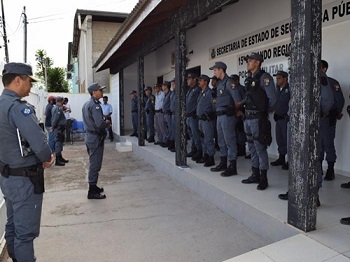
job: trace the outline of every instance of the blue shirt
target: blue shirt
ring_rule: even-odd
[[[167,91],[169,92],[165,94],[165,97],[163,101],[163,111],[166,112],[170,111],[170,95],[171,91]]]
[[[101,108],[100,103],[98,100],[91,96],[91,99],[84,104],[82,110],[83,119],[86,130],[97,132],[104,132],[107,124],[103,117],[102,109]]]
[[[333,92],[327,77],[326,74],[321,71],[321,75],[320,73],[321,79],[321,112],[322,116],[326,116],[329,115],[329,111],[330,111],[334,103],[334,99]]]
[[[103,115],[108,115],[113,112],[112,106],[108,103],[107,104],[101,103],[101,107],[102,109]]]
[[[195,87],[189,89],[186,95],[186,114],[190,114],[196,111],[197,104],[198,98],[199,95],[201,90],[200,89],[198,85],[193,86]]]
[[[132,113],[134,113],[138,112],[138,98],[136,97],[132,99],[131,100],[131,109]]]
[[[170,109],[173,114],[175,113],[176,103],[176,90],[173,90],[170,95]]]
[[[332,89],[334,98],[334,106],[333,104],[332,110],[336,110],[338,116],[342,111],[345,103],[345,101],[344,96],[342,90],[338,81],[330,77],[328,77],[329,84]]]
[[[202,89],[199,95],[196,111],[197,116],[201,117],[203,115],[207,113],[209,113],[215,110],[214,108],[212,95],[212,90],[211,90],[208,85],[202,92]]]
[[[52,110],[52,109],[54,106],[52,104],[48,103],[46,106],[45,111],[45,126],[47,127],[51,127]]]
[[[158,92],[155,96],[155,110],[159,110],[163,109],[163,105],[165,96],[165,93],[162,91]]]
[[[280,116],[284,116],[288,113],[289,109],[290,93],[289,89],[289,85],[287,82],[286,84],[283,88],[277,87],[278,88],[277,93],[277,103],[276,101],[275,111],[276,115]]]
[[[219,80],[216,87],[217,94],[216,101],[216,106],[217,110],[222,110],[226,108],[227,107],[233,107],[235,103],[240,102],[241,100],[239,89],[234,86],[232,86],[233,80],[229,78],[227,74],[225,74],[224,78]]]

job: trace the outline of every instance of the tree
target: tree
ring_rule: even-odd
[[[37,71],[36,76],[43,79],[45,78],[45,70],[46,68],[50,69],[53,64],[53,60],[49,57],[47,55],[46,51],[42,49],[38,49],[35,55],[37,63]]]
[[[64,68],[56,67],[52,68],[48,68],[48,92],[67,92],[69,91],[68,87],[68,83],[65,79],[66,72]]]

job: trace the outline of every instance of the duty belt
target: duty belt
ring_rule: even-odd
[[[211,121],[208,116],[208,115],[203,114],[203,116],[202,114],[199,118],[199,120],[206,121]]]
[[[248,119],[257,119],[261,118],[263,114],[257,111],[252,111],[246,110],[245,113],[245,118]]]
[[[6,167],[6,169],[1,172],[1,174],[2,176],[7,178],[10,176],[21,176],[28,177],[35,176],[37,173],[38,167],[42,166],[40,165],[42,164],[38,164],[36,165],[31,166],[27,167],[15,168]]]
[[[225,110],[219,110],[221,111],[216,111],[216,115],[219,116],[228,114],[227,113],[227,111]]]
[[[155,110],[156,113],[162,113],[163,112],[162,109],[158,109],[160,110]]]

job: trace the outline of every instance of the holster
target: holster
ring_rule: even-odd
[[[34,193],[37,194],[41,194],[45,192],[44,181],[44,170],[42,166],[38,164],[36,174],[31,176],[29,175],[28,175],[34,187]]]
[[[265,146],[269,146],[272,142],[271,127],[271,123],[269,119],[265,117],[263,117],[259,119],[259,137],[257,138],[258,142]]]

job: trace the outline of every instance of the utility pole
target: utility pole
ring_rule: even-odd
[[[27,61],[27,23],[28,25],[27,21],[26,8],[24,5],[23,10],[23,14],[22,12],[23,17],[24,29],[24,63],[28,62]]]
[[[6,27],[5,22],[5,16],[4,9],[3,0],[1,0],[2,15],[3,29],[3,35],[5,51],[5,57],[7,64],[9,61],[8,47],[7,42]]]

